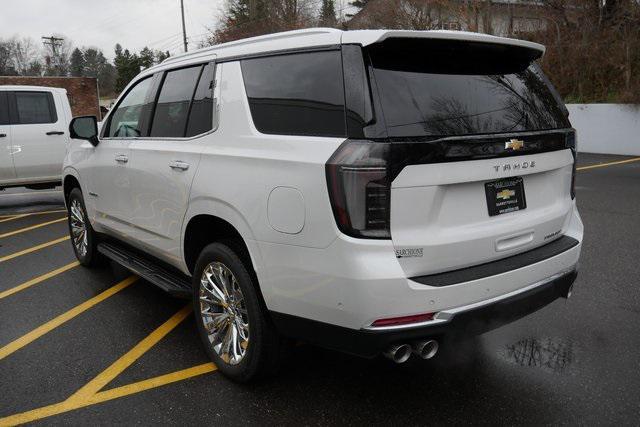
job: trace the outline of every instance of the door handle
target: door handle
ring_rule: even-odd
[[[0,138],[6,137],[7,135],[3,133],[0,133]]]
[[[126,163],[128,162],[128,158],[127,156],[123,154],[120,154],[115,156],[115,161],[119,163]]]
[[[189,164],[178,160],[179,161],[172,161],[169,163],[169,167],[175,170],[188,170],[188,169],[190,165]]]
[[[62,131],[50,131],[45,133],[47,134],[45,135],[62,135],[65,133]]]

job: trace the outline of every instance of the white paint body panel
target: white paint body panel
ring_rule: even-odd
[[[0,185],[13,185],[13,186],[61,181],[62,167],[69,141],[68,125],[72,117],[66,90],[57,88],[30,86],[1,86],[0,91],[43,92],[48,92],[52,94],[56,111],[57,119],[56,123],[36,124],[22,124],[0,125],[0,132],[11,136],[0,140],[3,147],[3,160],[0,160],[0,171],[9,163],[5,155],[9,154],[12,159],[14,170],[13,174],[6,170],[0,172]],[[63,132],[63,135],[46,135],[52,131]]]
[[[219,62],[219,128],[196,139],[177,141],[132,138],[119,148],[108,147],[112,140],[103,140],[97,148],[75,140],[67,157],[65,173],[78,177],[84,193],[94,191],[100,195],[86,205],[96,230],[113,234],[190,274],[184,258],[185,231],[191,219],[204,214],[225,220],[237,230],[247,245],[265,302],[270,310],[355,329],[369,325],[375,319],[436,311],[492,299],[577,266],[581,245],[548,260],[496,276],[439,288],[422,285],[408,279],[414,273],[436,272],[505,257],[540,244],[548,230],[562,229],[562,233],[582,241],[583,227],[574,203],[568,195],[572,161],[570,152],[535,155],[536,167],[525,171],[494,172],[494,160],[406,167],[392,184],[392,240],[355,239],[339,233],[330,204],[325,171],[326,162],[345,139],[260,134],[252,123],[239,61]],[[365,44],[393,34],[412,37],[415,33],[383,31],[349,32],[322,29],[304,32],[292,32],[217,46],[174,58],[141,73],[138,79],[158,71],[213,59],[269,51],[331,45],[343,42]],[[528,210],[488,218],[483,182],[505,176],[524,176]],[[397,246],[425,247],[424,258],[398,260],[394,254]],[[166,164],[171,160],[182,160],[190,163],[189,171],[174,173]],[[120,168],[112,159],[118,150],[127,150],[130,162]],[[461,37],[485,40],[489,37],[457,33]],[[453,37],[447,33],[429,32],[434,37]],[[494,37],[491,42],[517,43]],[[512,156],[509,161],[523,160]]]

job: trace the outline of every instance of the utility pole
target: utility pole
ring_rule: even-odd
[[[48,37],[42,36],[43,44],[50,47],[52,54],[54,62],[59,59],[57,53],[57,47],[62,45],[63,38],[56,37],[52,35],[52,36]],[[48,66],[50,63],[52,58],[50,56]],[[62,64],[54,64],[54,66],[58,66]]]
[[[184,0],[180,0],[181,10],[182,24],[183,36],[183,40],[185,54],[188,50],[188,46],[186,32],[185,22],[184,5]]]

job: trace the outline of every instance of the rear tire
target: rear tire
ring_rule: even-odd
[[[227,377],[237,382],[246,382],[273,374],[279,366],[282,356],[284,345],[261,305],[256,283],[242,259],[227,245],[220,243],[214,243],[205,247],[199,256],[193,276],[193,304],[197,328],[207,353],[219,370]]]
[[[78,188],[73,188],[67,200],[68,220],[69,232],[73,249],[77,259],[84,266],[89,267],[93,267],[99,264],[102,258],[97,249],[98,240],[96,232],[92,228],[88,218],[81,190]]]

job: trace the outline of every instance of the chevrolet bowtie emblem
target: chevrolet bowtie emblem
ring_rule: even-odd
[[[515,195],[515,191],[514,190],[504,189],[496,194],[496,198],[499,199],[507,200],[508,199]]]
[[[515,151],[520,150],[525,147],[524,146],[524,141],[522,140],[516,139],[512,139],[510,140],[505,142],[505,150],[506,150],[510,149]]]

